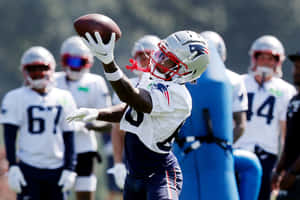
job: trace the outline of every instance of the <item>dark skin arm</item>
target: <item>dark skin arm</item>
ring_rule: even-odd
[[[233,118],[235,125],[233,132],[234,133],[233,138],[234,144],[243,134],[245,129],[246,123],[246,112],[242,111],[240,112],[234,112],[233,114]]]
[[[122,102],[124,102],[128,105],[136,110],[136,111],[146,113],[150,113],[152,110],[152,100],[150,95],[148,91],[142,89],[136,88],[132,85],[128,78],[124,75],[122,78],[116,81],[109,81],[112,86],[114,90]],[[102,63],[104,68],[105,73],[112,73],[118,70],[119,68],[115,63],[114,61],[108,64],[106,64]]]
[[[99,109],[99,113],[97,119],[98,120],[108,122],[120,122],[123,115],[127,107],[128,106],[124,103],[122,103],[120,104],[106,108],[102,109]]]
[[[110,131],[112,127],[111,123],[106,122],[97,120],[97,121],[90,122],[86,123],[85,127],[89,130],[93,130],[97,132],[108,132]]]

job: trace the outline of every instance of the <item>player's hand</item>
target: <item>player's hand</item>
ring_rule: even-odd
[[[60,186],[62,186],[62,191],[65,192],[71,189],[73,186],[74,185],[77,174],[73,171],[67,170],[63,170],[59,181],[58,184]]]
[[[115,181],[117,186],[121,189],[125,188],[124,187],[126,177],[127,173],[127,171],[125,165],[122,163],[116,163],[113,168],[108,169],[106,173],[113,174],[114,178]]]
[[[22,189],[21,186],[26,186],[27,184],[24,178],[23,174],[18,166],[12,166],[9,168],[8,175],[8,183],[11,189],[17,193],[21,193]]]
[[[95,32],[94,35],[97,41],[95,42],[90,33],[86,32],[85,35],[87,39],[86,40],[83,36],[82,39],[86,45],[90,49],[94,56],[95,56],[102,62],[106,64],[108,64],[112,62],[114,58],[114,50],[116,35],[117,34],[113,32],[111,35],[110,41],[106,44],[105,45],[102,41],[101,34],[100,36],[99,32]]]
[[[90,122],[97,119],[99,111],[98,110],[98,109],[85,108],[81,108],[76,110],[72,113],[66,118],[67,122],[77,121],[82,122]]]
[[[271,189],[274,190],[278,190],[279,188],[280,178],[280,174],[279,174],[274,171],[273,170],[271,177]]]

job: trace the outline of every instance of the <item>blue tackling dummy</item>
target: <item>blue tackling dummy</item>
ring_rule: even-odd
[[[178,135],[177,142],[174,146],[174,152],[178,159],[182,169],[184,181],[182,191],[180,197],[181,200],[238,200],[239,198],[234,170],[234,160],[231,145],[233,140],[232,125],[231,87],[229,81],[225,75],[225,67],[213,43],[208,40],[209,48],[209,55],[210,63],[205,73],[198,79],[196,84],[186,84],[191,93],[193,104],[192,114],[186,121]]]

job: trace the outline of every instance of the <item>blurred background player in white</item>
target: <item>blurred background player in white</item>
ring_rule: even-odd
[[[290,100],[287,113],[287,128],[284,148],[279,160],[276,166],[273,170],[271,182],[272,182],[272,189],[276,191],[276,190],[280,190],[276,200],[287,200],[300,199],[300,152],[299,146],[300,128],[299,124],[300,110],[300,93],[299,95],[300,87],[300,52],[287,56],[293,63],[293,78],[294,84],[297,90],[297,94]]]
[[[39,46],[35,46],[26,50],[21,59],[21,69],[24,77],[25,85],[21,87],[8,92],[5,96],[2,103],[0,123],[4,126],[5,145],[7,154],[7,158],[9,162],[8,181],[11,188],[18,193],[18,199],[45,200],[59,200],[66,199],[65,192],[71,188],[75,181],[76,173],[74,172],[75,164],[75,157],[73,127],[65,121],[66,116],[76,109],[76,105],[70,93],[66,91],[53,87],[53,76],[56,64],[52,54],[44,48]]]
[[[125,67],[135,73],[138,77],[131,78],[130,81],[135,87],[142,78],[143,73],[149,73],[150,71],[149,66],[151,55],[158,49],[158,45],[160,38],[154,35],[145,35],[137,40],[134,44],[133,49],[132,47],[131,55],[133,58],[129,60],[132,65]],[[124,140],[125,132],[120,130],[120,123],[114,123],[111,134],[113,146],[113,160],[114,166],[109,171],[114,177],[116,183],[119,188],[123,189],[125,181],[126,175],[126,168],[123,163],[123,156]],[[122,103],[115,92],[113,98],[113,106]]]
[[[108,89],[104,79],[99,75],[93,74],[89,72],[93,64],[93,56],[87,46],[82,41],[80,37],[76,36],[71,36],[64,41],[61,47],[61,61],[64,72],[59,72],[55,74],[56,87],[70,91],[76,102],[78,108],[82,107],[93,108],[103,108],[111,105],[111,100]],[[94,130],[90,129],[97,129],[97,127],[91,127],[96,123],[89,123],[89,131],[87,128],[86,123],[78,122],[75,127],[75,147],[77,155],[77,159],[76,170],[77,176],[75,185],[76,197],[77,200],[90,200],[94,199],[94,193],[96,190],[97,179],[94,173],[94,162],[97,157],[99,162],[101,159],[97,151],[97,139]]]
[[[296,92],[292,85],[279,78],[274,77],[276,71],[285,59],[285,54],[283,46],[279,40],[275,37],[270,35],[264,35],[254,41],[249,52],[251,60],[250,73],[242,76],[243,80],[245,84],[248,96],[248,100],[247,123],[245,132],[241,138],[236,142],[235,146],[255,152],[259,159],[263,169],[262,183],[259,196],[259,200],[268,200],[270,197],[270,186],[271,172],[277,159],[279,151],[279,145],[283,146],[283,139],[285,134],[286,128],[285,124],[287,107],[289,100]]]
[[[191,96],[183,83],[195,80],[203,73],[207,66],[208,62],[208,50],[207,44],[203,38],[198,34],[192,31],[179,31],[170,35],[165,39],[159,42],[159,50],[154,53],[151,57],[150,68],[151,77],[142,80],[136,89],[116,64],[114,59],[115,33],[112,33],[112,36],[108,44],[103,44],[100,34],[96,31],[95,36],[97,40],[95,43],[90,34],[86,33],[87,41],[85,41],[94,54],[102,62],[106,77],[119,97],[121,101],[126,102],[106,109],[81,109],[77,110],[67,118],[71,121],[85,121],[94,119],[112,122],[120,122],[120,128],[126,131],[125,136],[125,153],[128,172],[125,183],[123,194],[124,200],[145,199],[151,200],[172,199],[177,200],[181,190],[182,182],[182,174],[176,158],[171,151],[173,140],[176,133],[183,122],[190,115],[191,109]]]

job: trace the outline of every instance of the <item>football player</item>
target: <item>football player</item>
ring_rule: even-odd
[[[65,121],[66,116],[76,109],[76,105],[70,93],[66,91],[53,87],[53,76],[56,64],[52,54],[45,48],[38,46],[34,46],[25,51],[21,60],[21,68],[24,78],[24,86],[13,90],[7,93],[4,98],[2,104],[0,122],[4,126],[5,145],[7,154],[7,158],[9,162],[8,181],[11,188],[18,193],[18,199],[30,199],[34,200],[47,199],[55,199],[59,200],[66,199],[66,191],[72,188],[75,181],[76,173],[74,172],[75,162],[73,127]]]
[[[104,79],[99,75],[88,73],[93,64],[93,56],[89,49],[78,36],[71,36],[64,41],[61,47],[61,61],[64,72],[55,73],[56,87],[70,91],[78,107],[97,108],[103,108],[111,105],[111,100],[108,89]],[[77,160],[76,171],[77,175],[75,186],[76,196],[77,200],[90,200],[94,199],[94,193],[96,190],[97,179],[94,173],[94,161],[97,157],[99,161],[99,155],[97,152],[97,141],[94,130],[90,130],[92,127],[87,128],[85,123],[77,123],[75,133],[75,147],[77,155]],[[93,123],[88,124],[93,126]]]
[[[299,124],[300,104],[300,98],[299,94],[300,88],[300,54],[298,51],[296,54],[292,54],[288,56],[293,63],[293,74],[294,84],[297,89],[297,93],[290,101],[288,106],[287,117],[287,130],[284,149],[280,157],[279,161],[273,171],[272,176],[272,182],[271,180],[273,190],[283,190],[278,194],[277,200],[300,199],[300,161],[300,152],[298,147],[299,143],[299,134],[300,128]]]
[[[203,73],[208,63],[208,49],[206,41],[198,34],[192,31],[179,31],[170,35],[165,39],[160,41],[158,45],[159,49],[151,55],[150,68],[150,72],[151,76],[142,80],[136,89],[115,63],[114,59],[115,33],[112,33],[111,40],[107,45],[103,44],[100,34],[96,31],[95,36],[98,41],[94,41],[89,33],[85,33],[88,41],[84,40],[97,58],[102,62],[106,77],[110,82],[121,101],[126,102],[116,106],[104,109],[79,109],[69,116],[69,121],[84,121],[94,119],[115,122],[120,122],[120,128],[125,131],[125,152],[128,174],[126,178],[123,194],[125,200],[142,199],[154,200],[169,199],[178,199],[182,184],[182,178],[181,171],[175,156],[171,153],[171,147],[174,136],[186,118],[190,115],[191,109],[191,96],[183,83],[195,80]]]
[[[277,159],[279,151],[279,145],[283,145],[283,140],[285,133],[285,125],[287,105],[290,99],[295,93],[295,89],[288,83],[279,78],[274,77],[276,70],[281,65],[285,58],[284,48],[280,41],[276,37],[269,35],[264,35],[254,41],[249,52],[251,59],[250,73],[242,76],[242,78],[245,84],[248,96],[248,101],[247,122],[245,132],[241,138],[236,143],[236,147],[246,149],[254,152],[259,157],[263,170],[262,182],[259,197],[260,200],[270,199],[270,180],[271,172]]]
[[[126,66],[126,68],[134,72],[138,76],[131,79],[132,84],[136,86],[138,82],[142,79],[143,73],[150,71],[149,66],[150,58],[152,53],[158,50],[158,44],[160,40],[157,36],[153,35],[146,35],[135,41],[131,54],[133,58],[129,60],[132,65],[130,66]],[[117,185],[120,189],[123,189],[125,181],[126,175],[126,166],[122,163],[123,159],[124,137],[125,136],[124,131],[121,131],[119,123],[114,123],[111,134],[113,146],[114,162],[114,166],[108,172],[113,174],[115,181]],[[121,102],[115,92],[113,98],[113,105],[116,105],[121,103]]]

